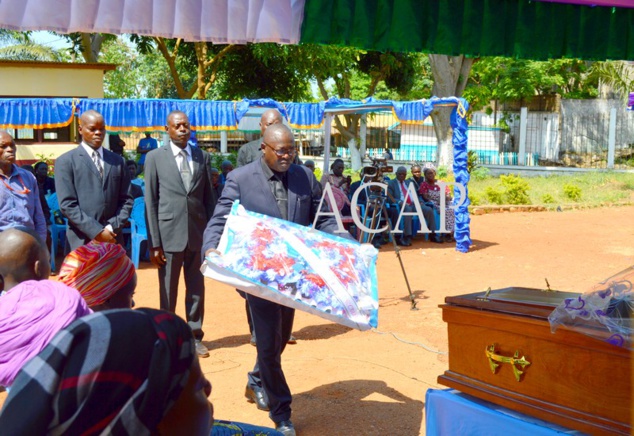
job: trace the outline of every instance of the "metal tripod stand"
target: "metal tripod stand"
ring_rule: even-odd
[[[378,227],[382,218],[386,221],[390,234],[393,234],[393,228],[388,216],[385,205],[386,197],[384,194],[370,193],[363,216],[362,221],[366,228],[374,229]],[[398,259],[408,291],[411,304],[410,310],[419,310],[416,306],[415,296],[412,292],[400,253],[400,249],[396,243],[395,238],[391,237],[396,255]],[[376,234],[365,231],[360,231],[358,241],[362,244],[367,237],[371,243],[371,240]],[[368,217],[370,220],[369,225],[368,222]]]

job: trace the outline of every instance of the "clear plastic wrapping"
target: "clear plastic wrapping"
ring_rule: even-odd
[[[594,286],[588,291],[582,294],[577,298],[569,298],[563,301],[548,317],[553,334],[560,325],[561,325],[618,346],[633,350],[632,337],[634,326],[632,316],[634,312],[634,293],[633,289],[634,275],[634,265],[605,280]]]

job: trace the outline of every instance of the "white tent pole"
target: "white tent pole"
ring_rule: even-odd
[[[228,136],[227,131],[223,130],[220,133],[221,153],[226,154],[228,153]]]
[[[324,131],[324,157],[323,170],[322,174],[328,174],[329,169],[330,165],[330,146],[331,138],[332,118],[332,114],[327,112],[325,116]]]

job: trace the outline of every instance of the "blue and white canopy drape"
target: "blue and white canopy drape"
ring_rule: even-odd
[[[467,189],[469,174],[467,170],[467,126],[466,114],[469,104],[462,98],[433,98],[426,100],[403,102],[369,99],[358,101],[334,98],[321,103],[281,103],[271,99],[245,100],[239,102],[196,100],[166,100],[156,99],[134,100],[100,99],[45,99],[41,98],[11,99],[0,99],[0,128],[45,128],[66,126],[70,124],[75,113],[80,114],[88,110],[95,110],[103,115],[107,131],[120,132],[163,130],[167,116],[173,109],[187,113],[193,131],[236,130],[240,120],[247,112],[250,107],[261,107],[278,108],[291,127],[299,129],[313,129],[323,127],[325,113],[366,113],[379,110],[391,110],[402,123],[422,124],[436,106],[452,106],[451,125],[453,130],[454,168],[455,180]],[[471,243],[469,231],[468,196],[462,200],[460,191],[455,190],[456,203],[461,204],[455,211],[457,251],[467,252]]]

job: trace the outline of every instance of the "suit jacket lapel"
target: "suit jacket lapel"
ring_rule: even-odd
[[[180,174],[180,169],[172,150],[171,144],[162,147],[165,154],[164,160],[166,164],[166,171],[174,173],[172,177],[176,179],[182,188],[187,194],[187,190],[186,190]]]
[[[200,178],[202,172],[203,158],[202,151],[194,147],[190,147],[192,158],[193,168],[192,179],[190,189],[191,190]]]
[[[107,180],[109,175],[109,173],[113,164],[112,160],[112,156],[108,152],[107,154],[107,150],[103,150],[103,181]]]

